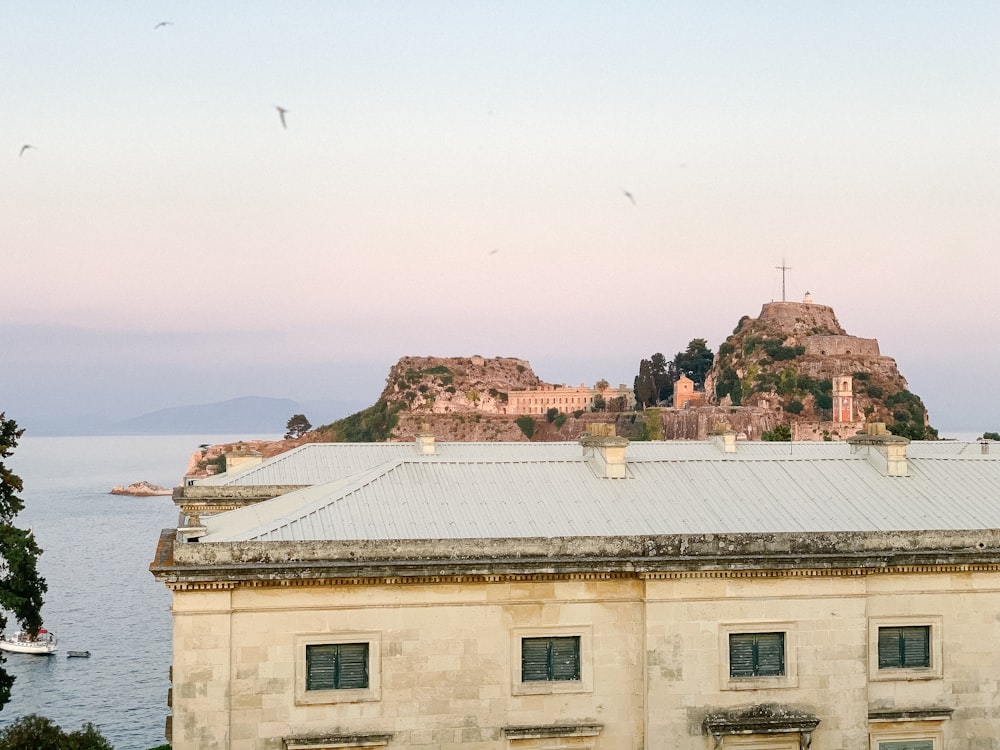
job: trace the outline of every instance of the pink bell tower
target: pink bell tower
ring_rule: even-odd
[[[852,376],[838,376],[833,379],[833,419],[834,423],[850,422],[854,421],[853,380]]]

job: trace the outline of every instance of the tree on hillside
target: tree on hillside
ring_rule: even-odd
[[[653,379],[651,360],[647,359],[640,360],[639,372],[634,381],[634,390],[637,406],[641,408],[655,405],[657,396],[654,378]]]
[[[295,414],[290,418],[286,424],[286,430],[285,439],[297,439],[310,430],[312,426],[308,419],[302,414]]]
[[[35,634],[42,625],[41,610],[47,586],[37,569],[37,557],[41,552],[30,530],[25,531],[13,525],[15,517],[24,508],[23,501],[16,495],[24,488],[21,479],[7,468],[3,460],[11,456],[23,432],[14,421],[6,419],[4,413],[0,412],[0,571],[0,631],[5,630],[7,625],[6,613],[11,613],[23,629]],[[0,657],[0,708],[9,701],[14,678],[3,670]]]
[[[668,363],[663,353],[654,353],[650,359],[651,372],[656,393],[656,403],[669,402],[673,395],[673,385],[677,378],[676,369],[672,362]]]
[[[705,384],[705,378],[714,360],[714,355],[708,347],[705,339],[695,338],[690,341],[685,351],[677,353],[673,362],[679,374],[684,374],[694,382],[695,389],[702,390]]]

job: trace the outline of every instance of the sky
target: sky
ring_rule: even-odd
[[[764,302],[804,297],[832,307],[848,334],[878,339],[942,432],[1000,430],[1000,351],[993,323],[1000,267],[1000,5],[995,2],[777,2],[561,1],[239,2],[6,0],[0,7],[0,257],[0,409],[24,427],[56,415],[95,414],[124,418],[164,408],[250,396],[373,403],[400,356],[512,356],[529,360],[540,379],[555,383],[632,382],[641,359],[660,351],[670,358],[696,336],[716,350],[744,314],[756,316]]]

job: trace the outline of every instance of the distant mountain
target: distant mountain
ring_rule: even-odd
[[[282,433],[288,420],[293,414],[302,413],[300,404],[293,400],[250,396],[219,402],[162,409],[111,424],[108,430],[113,434],[195,434],[202,433],[225,434],[271,434]]]

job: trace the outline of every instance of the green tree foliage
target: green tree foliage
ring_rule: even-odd
[[[801,413],[804,407],[803,402],[796,400],[792,400],[785,405],[785,410],[790,413],[797,415]]]
[[[673,386],[677,378],[676,368],[673,362],[668,362],[662,353],[654,353],[650,359],[650,365],[654,386],[656,403],[669,402],[673,396]]]
[[[726,368],[721,371],[718,381],[716,383],[716,397],[721,400],[726,396],[730,396],[732,404],[735,406],[741,405],[742,397],[742,388],[739,378],[734,370],[729,368]]]
[[[678,373],[685,375],[693,381],[695,389],[703,389],[705,384],[705,378],[714,360],[714,355],[708,347],[705,339],[695,338],[690,341],[685,351],[677,353],[673,361]]]
[[[557,429],[561,429],[564,425],[567,420],[567,415],[561,412],[554,417],[553,422]]]
[[[760,438],[764,441],[785,442],[791,442],[791,429],[790,425],[782,423],[777,425],[771,430],[763,432]]]
[[[777,339],[766,339],[761,342],[762,347],[767,355],[774,361],[784,361],[791,360],[803,355],[806,351],[804,346],[787,347],[783,345],[781,341]]]
[[[11,456],[23,432],[13,420],[6,419],[4,413],[0,412],[0,632],[7,627],[7,613],[12,613],[17,622],[27,631],[35,634],[42,625],[41,610],[47,585],[37,569],[37,558],[42,552],[31,533],[14,526],[14,518],[24,508],[23,501],[16,495],[24,488],[21,479],[7,468],[3,460]],[[0,667],[0,708],[8,702],[14,678]]]
[[[906,389],[903,389],[886,397],[884,403],[891,411],[894,421],[886,427],[893,434],[913,440],[931,440],[937,438],[937,431],[926,425],[926,410],[920,398]]]
[[[0,750],[113,750],[113,746],[103,737],[95,726],[86,722],[81,729],[67,733],[46,718],[32,714],[21,717],[0,731]]]
[[[550,423],[554,422],[560,413],[559,409],[555,407],[550,407],[546,412],[546,420]]]
[[[604,411],[607,407],[607,403],[603,396],[599,394],[594,396],[592,407],[592,412],[599,412]]]
[[[982,434],[981,439],[993,440],[1000,441],[1000,433],[996,432],[991,432],[987,431]]]
[[[290,418],[286,424],[286,430],[285,439],[297,439],[307,432],[313,427],[304,414],[295,414]]]
[[[634,389],[637,405],[641,407],[655,405],[656,391],[655,383],[653,378],[651,361],[647,359],[640,360],[639,372],[634,381]]]
[[[318,429],[327,432],[333,432],[336,442],[382,442],[388,439],[398,420],[398,412],[404,407],[400,404],[390,405],[381,398],[375,405]]]
[[[533,436],[536,425],[534,419],[528,415],[521,415],[515,419],[515,422],[521,430],[524,435],[530,440]]]

